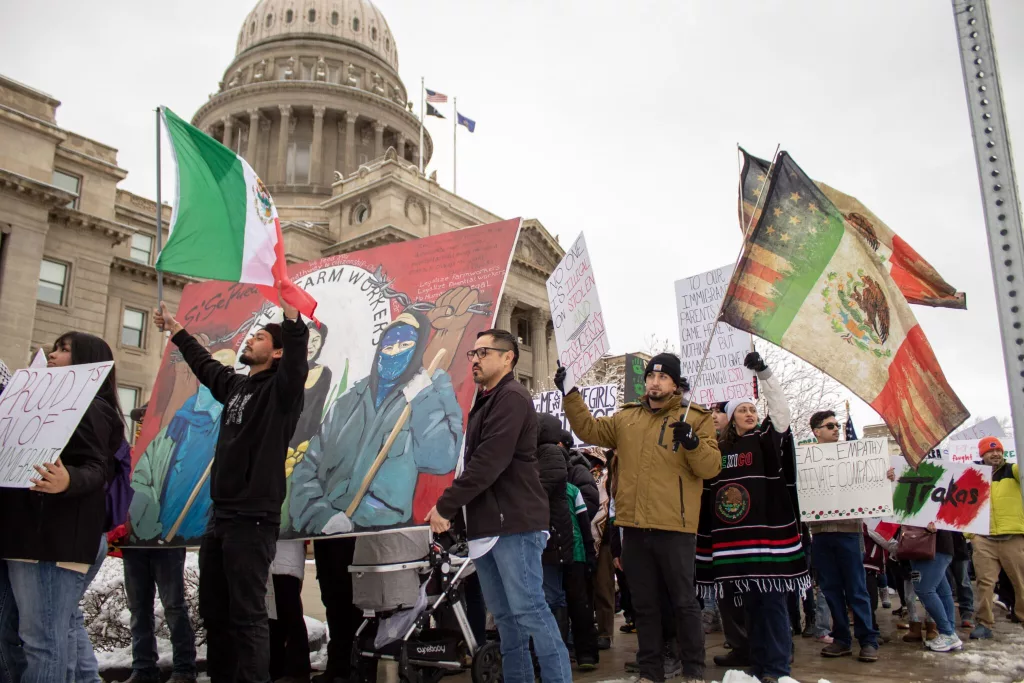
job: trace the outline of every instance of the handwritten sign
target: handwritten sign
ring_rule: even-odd
[[[754,373],[743,366],[743,359],[752,350],[751,335],[722,322],[715,329],[715,321],[735,266],[731,264],[675,282],[682,367],[682,373],[692,387],[691,400],[704,405],[754,396]],[[697,375],[709,339],[711,344],[699,381]]]
[[[993,436],[1001,439],[1006,436],[1004,431],[998,420],[994,417],[990,417],[971,427],[966,428],[950,435],[950,440],[974,440],[976,441],[988,436]]]
[[[582,387],[578,389],[592,415],[596,417],[610,416],[616,412],[618,393],[617,384],[606,384]],[[563,396],[559,390],[542,392],[534,396],[533,400],[535,409],[539,413],[546,413],[557,417],[562,423],[564,430],[572,431],[564,411],[563,402]],[[589,445],[573,432],[577,447]]]
[[[67,443],[113,365],[113,361],[97,363],[47,368],[29,368],[15,372],[0,399],[0,487],[27,488],[31,486],[31,478],[38,476],[32,466],[55,461]]]
[[[582,232],[547,280],[547,290],[560,364],[566,368],[566,390],[575,385],[610,348],[598,295],[594,273]]]
[[[642,357],[631,354],[626,354],[624,359],[623,402],[630,403],[638,401],[646,392],[644,374],[647,362]]]
[[[802,522],[806,522],[886,516],[892,514],[891,485],[887,478],[889,460],[887,439],[877,438],[826,444],[813,444],[796,447],[797,483]]]
[[[926,458],[932,460],[943,460],[955,463],[967,463],[976,462],[980,463],[982,459],[979,452],[979,442],[975,440],[951,440],[941,446],[929,452]],[[1017,462],[1015,450],[1005,450],[1004,459],[1008,462],[1013,463]]]
[[[935,522],[936,528],[987,535],[990,530],[991,467],[977,464],[963,464],[934,460],[923,460],[915,470],[901,456],[893,456],[889,465],[895,469],[896,483],[892,496],[894,513],[892,522],[925,528],[929,522]]]

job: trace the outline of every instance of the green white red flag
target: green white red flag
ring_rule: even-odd
[[[816,185],[866,241],[889,271],[893,281],[910,304],[959,309],[966,309],[966,295],[945,281],[935,268],[886,224],[856,198],[845,194],[819,181]],[[741,148],[743,163],[740,180],[740,230],[745,230],[753,213],[755,221],[759,218],[760,209],[755,210],[757,199],[770,166],[768,161],[751,156]]]
[[[723,320],[785,348],[841,382],[880,413],[908,460],[913,466],[970,415],[946,381],[931,347],[889,271],[868,242],[816,184],[783,151],[772,170],[760,215],[744,246],[744,252],[732,278],[723,306]]]
[[[160,110],[172,146],[177,178],[177,194],[172,213],[169,240],[160,253],[156,266],[159,270],[210,279],[258,285],[266,298],[277,303],[276,289],[280,288],[281,298],[311,319],[317,305],[315,299],[288,279],[282,233],[276,208],[266,187],[245,160],[220,143],[183,120],[164,106]]]

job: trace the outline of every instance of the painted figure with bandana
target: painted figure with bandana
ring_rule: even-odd
[[[447,370],[473,313],[468,309],[479,300],[477,290],[458,288],[446,292],[428,314],[408,309],[396,317],[381,336],[369,376],[358,381],[331,405],[316,435],[310,439],[303,458],[294,468],[288,505],[293,529],[303,534],[331,534],[411,523],[415,490],[419,474],[444,475],[455,471],[463,433],[462,412]],[[350,520],[345,513],[407,404],[412,407],[409,419],[404,423],[367,492]],[[443,360],[429,377],[426,370],[441,350]]]

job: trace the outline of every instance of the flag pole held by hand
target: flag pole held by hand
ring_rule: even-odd
[[[364,477],[362,482],[345,513],[349,520],[353,517],[358,507],[368,490],[381,466],[386,459],[389,451],[400,432],[411,415],[411,403],[407,403],[387,439]],[[427,376],[430,380],[447,353],[447,349],[441,349],[435,356],[427,370]]]

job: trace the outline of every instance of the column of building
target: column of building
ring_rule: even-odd
[[[323,122],[326,111],[326,106],[313,106],[313,112],[314,116],[309,183],[315,185],[319,185],[322,181],[322,168]]]
[[[249,135],[246,156],[248,162],[255,170],[257,167],[257,162],[256,158],[257,152],[257,140],[258,136],[257,132],[260,122],[260,113],[259,109],[247,109],[250,121],[249,128]]]
[[[548,362],[547,343],[547,323],[550,316],[545,310],[535,309],[531,314],[530,320],[531,328],[531,337],[533,357],[533,384],[534,390],[539,390],[550,382]]]
[[[503,298],[499,307],[497,322],[497,329],[505,330],[511,332],[511,315],[518,302],[515,298],[507,296]]]
[[[345,111],[344,118],[346,126],[345,139],[345,175],[348,176],[355,172],[356,168],[355,137],[355,125],[358,117],[355,112]]]
[[[279,105],[280,114],[281,116],[278,143],[277,168],[276,174],[277,182],[283,184],[287,183],[287,156],[289,140],[289,136],[291,128],[291,117],[292,111],[290,105]]]

